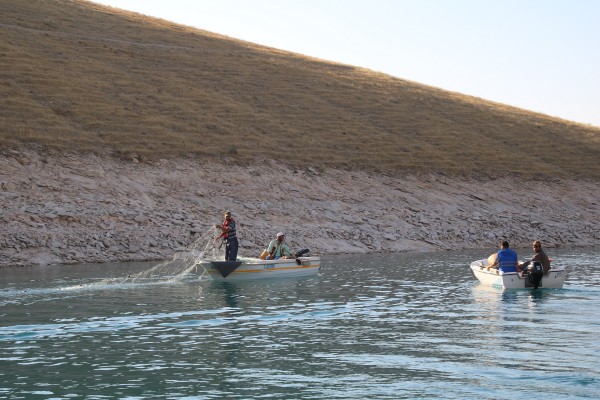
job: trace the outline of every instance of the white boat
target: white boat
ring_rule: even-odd
[[[212,279],[230,281],[276,278],[285,277],[302,277],[317,274],[320,269],[320,256],[303,256],[301,257],[287,259],[265,260],[258,258],[242,258],[234,262],[222,261],[200,260],[197,265],[206,271]]]
[[[519,289],[534,288],[527,276],[520,272],[513,272],[505,273],[496,269],[487,270],[488,259],[482,259],[471,263],[470,267],[476,277],[482,284],[501,289]],[[539,288],[562,288],[566,277],[566,271],[564,267],[560,267],[552,266],[548,274],[543,276],[539,284]]]

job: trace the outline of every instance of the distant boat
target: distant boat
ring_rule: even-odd
[[[488,259],[482,259],[471,263],[470,267],[476,277],[482,284],[501,289],[524,289],[535,288],[535,284],[531,282],[530,277],[526,274],[515,272],[504,273],[496,269],[487,270]],[[558,267],[552,266],[547,275],[542,276],[541,280],[538,284],[538,288],[562,288],[566,277],[566,269],[563,267]]]
[[[304,256],[302,257],[285,259],[265,260],[258,258],[242,258],[236,262],[228,261],[222,261],[200,260],[196,266],[202,267],[214,280],[223,280],[230,281],[277,278],[286,277],[300,277],[314,275],[320,270],[320,256]]]

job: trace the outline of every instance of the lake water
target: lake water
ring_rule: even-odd
[[[481,286],[467,267],[471,261],[489,256],[483,251],[322,257],[322,269],[317,277],[222,284],[184,274],[180,277],[151,279],[141,273],[155,264],[145,263],[12,268],[0,269],[0,398],[23,399],[77,398],[96,399],[368,399],[436,398],[441,399],[600,399],[600,255],[597,249],[549,249],[549,255],[559,263],[568,266],[568,278],[562,290],[503,291]]]

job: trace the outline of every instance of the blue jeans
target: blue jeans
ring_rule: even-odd
[[[226,243],[225,254],[225,260],[228,261],[236,261],[237,259],[238,247],[238,242],[237,237],[231,239],[227,239]]]

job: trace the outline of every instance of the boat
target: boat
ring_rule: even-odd
[[[241,258],[237,261],[222,261],[200,260],[196,266],[202,267],[213,280],[235,281],[244,280],[263,279],[289,277],[303,277],[317,274],[320,269],[320,256],[301,256],[294,258],[283,258],[272,260],[265,260],[258,258]]]
[[[521,272],[511,272],[505,273],[496,269],[487,270],[488,262],[488,258],[471,262],[470,267],[476,277],[482,284],[501,289],[523,289],[536,288],[535,283],[532,282],[528,275]],[[566,278],[566,268],[553,266],[547,274],[543,276],[538,284],[538,288],[549,288],[558,289],[562,287]]]

